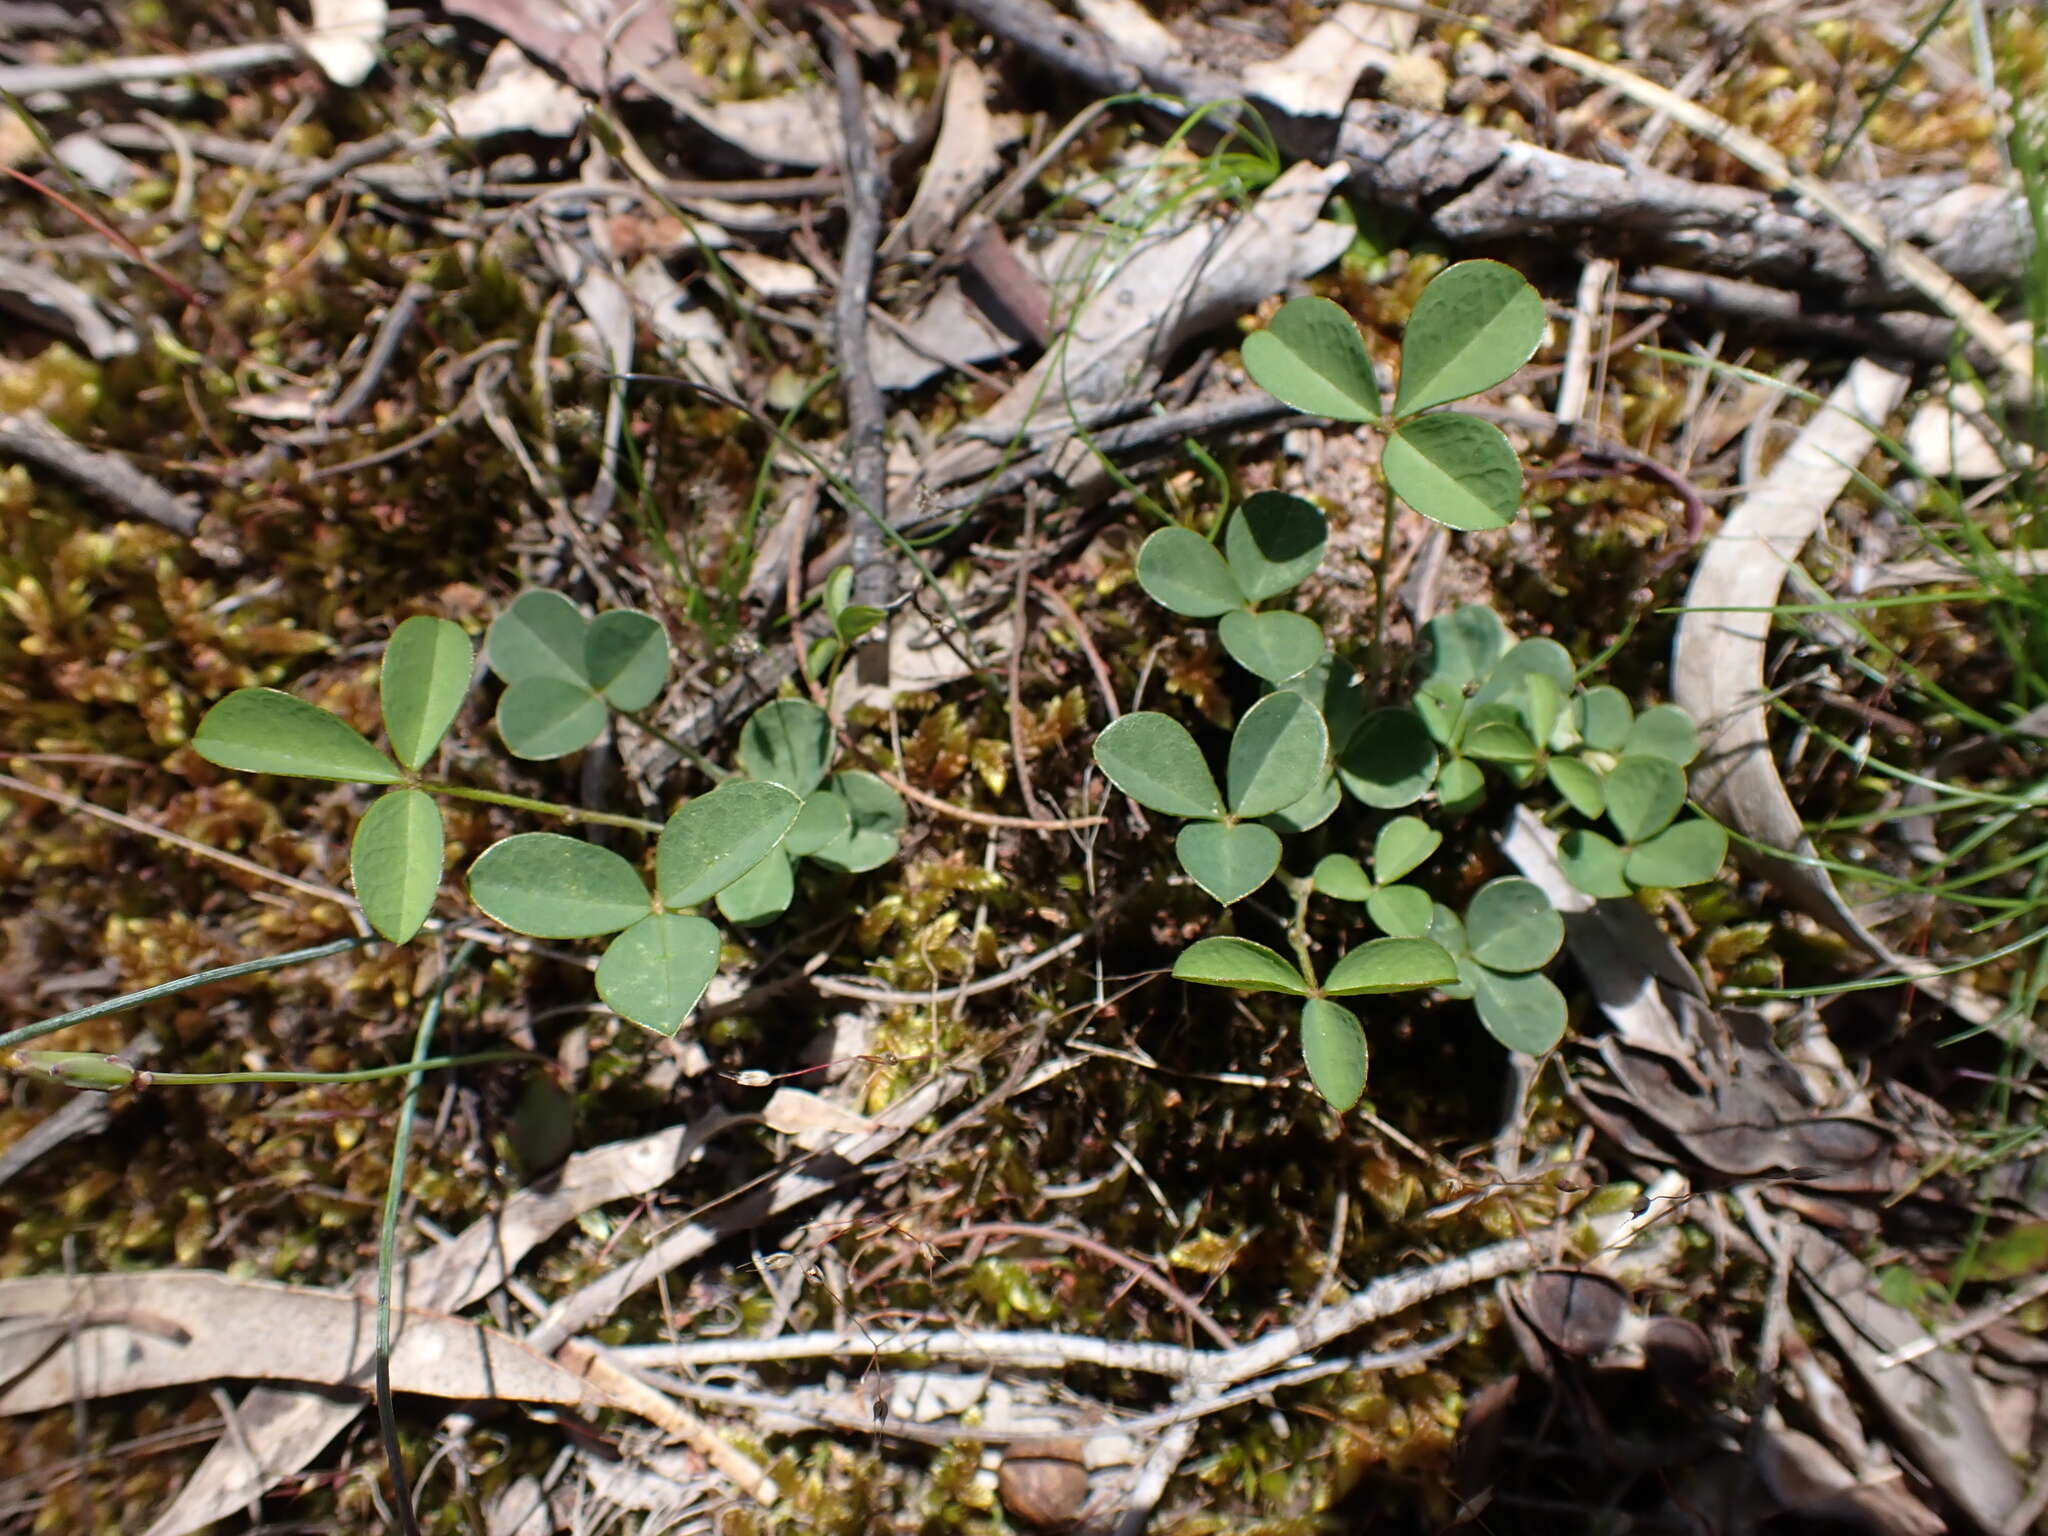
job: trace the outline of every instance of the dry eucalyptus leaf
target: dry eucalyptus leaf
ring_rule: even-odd
[[[1928,400],[1914,413],[1902,441],[1913,466],[1928,478],[1985,481],[2005,473],[2006,465],[1998,447],[1978,424],[1986,419],[1986,402],[1981,391],[1967,382],[1957,382],[1942,397]]]
[[[1767,1425],[1755,1439],[1754,1464],[1766,1489],[1786,1513],[1822,1523],[1867,1532],[1871,1536],[1937,1536],[1949,1527],[1904,1488],[1897,1471],[1859,1479],[1818,1441],[1779,1422]]]
[[[669,97],[671,103],[717,137],[764,164],[814,170],[838,166],[842,158],[836,91],[828,86],[749,100],[709,103]],[[909,109],[870,87],[865,96],[870,121],[898,143],[909,137],[914,122]]]
[[[1104,36],[1115,55],[1143,70],[1156,70],[1180,54],[1181,47],[1172,34],[1137,0],[1076,0],[1076,8],[1087,23]]]
[[[633,81],[638,74],[656,71],[677,54],[676,35],[666,7],[635,0],[446,0],[446,9],[499,32],[535,59],[555,68],[582,92],[601,97]]]
[[[763,1122],[772,1130],[792,1137],[808,1151],[836,1134],[869,1134],[877,1128],[876,1122],[833,1103],[815,1093],[787,1087],[776,1089],[762,1109]]]
[[[539,1478],[529,1473],[519,1477],[492,1497],[486,1507],[486,1536],[550,1536],[558,1528],[547,1493]]]
[[[1415,19],[1350,0],[1314,28],[1294,48],[1280,58],[1248,65],[1242,75],[1249,94],[1272,103],[1294,117],[1340,117],[1367,68],[1388,69],[1395,60],[1393,33],[1403,21],[1411,38]]]
[[[899,330],[895,328],[872,331],[870,338],[870,365],[879,385],[886,390],[913,389],[951,368],[979,366],[1008,355],[1020,345],[967,297],[957,277],[944,280],[928,305]]]
[[[515,44],[502,40],[490,52],[476,88],[449,103],[446,116],[454,132],[465,139],[478,139],[509,132],[529,132],[552,138],[570,137],[581,126],[587,104],[583,95],[532,62]]]
[[[819,292],[821,287],[817,274],[807,265],[744,250],[733,250],[724,257],[725,262],[747,285],[764,298],[776,301],[811,297]]]
[[[0,1317],[18,1326],[0,1341],[0,1414],[30,1413],[87,1399],[227,1378],[281,1380],[368,1389],[374,1363],[375,1307],[364,1298],[202,1272],[158,1271],[74,1278],[60,1275],[0,1281]],[[394,1312],[390,1378],[396,1391],[443,1397],[581,1405],[588,1395],[581,1379],[502,1332],[444,1314],[408,1309]]]
[[[934,249],[941,244],[975,197],[1000,168],[997,129],[987,106],[988,84],[985,75],[973,60],[963,56],[954,60],[946,80],[939,134],[906,214],[885,247],[892,251],[906,244],[913,249]]]
[[[1998,1002],[1950,979],[1926,974],[1936,968],[1892,950],[1851,911],[1822,867],[1771,756],[1766,725],[1765,652],[1772,608],[1800,552],[1846,486],[1908,384],[1905,374],[1860,358],[1769,473],[1740,502],[1700,555],[1674,643],[1672,694],[1701,727],[1701,755],[1691,774],[1691,794],[1705,809],[1759,849],[1781,850],[1792,857],[1752,851],[1747,855],[1783,894],[1823,923],[1901,971],[1920,977],[1922,986],[1969,1022],[1997,1027],[2001,1035],[2042,1058],[2048,1051],[2025,1020],[2002,1021]]]
[[[406,1262],[400,1294],[418,1307],[457,1312],[500,1286],[526,1254],[580,1214],[614,1200],[647,1194],[672,1177],[716,1122],[700,1122],[696,1137],[683,1126],[574,1155],[554,1175],[512,1196],[498,1213],[475,1222],[450,1243]],[[258,1387],[245,1396],[237,1410],[238,1435],[223,1436],[172,1503],[151,1525],[146,1536],[183,1536],[234,1513],[307,1464],[361,1412],[361,1404],[284,1388]]]
[[[870,706],[886,710],[897,693],[931,690],[972,675],[975,669],[969,647],[950,625],[936,624],[919,610],[903,614],[888,628],[889,680],[886,684],[861,682],[856,668],[843,668],[834,684],[832,703],[836,712],[857,706]],[[1006,654],[1014,627],[1006,616],[974,632],[974,641],[987,665],[998,665]]]
[[[1196,335],[1224,326],[1338,258],[1354,238],[1350,227],[1319,218],[1329,195],[1349,174],[1343,165],[1324,168],[1303,162],[1291,166],[1269,185],[1250,209],[1226,219],[1203,218],[1172,234],[1139,238],[1112,267],[1090,274],[1088,302],[1073,316],[1066,335],[966,431],[975,438],[1001,440],[1037,422],[1067,422],[1071,410],[1144,392],[1177,348]]]
[[[735,361],[725,328],[708,308],[696,303],[656,256],[644,256],[628,273],[627,286],[659,344],[656,350],[687,376],[730,397],[739,393]]]

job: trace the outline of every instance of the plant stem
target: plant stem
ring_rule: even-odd
[[[718,766],[696,749],[673,735],[657,724],[644,711],[627,715],[633,722],[679,755],[716,783],[722,782],[734,776],[733,772]]]
[[[661,823],[642,818],[590,810],[494,791],[423,780],[417,786],[428,792],[560,818],[574,824],[589,824],[614,826],[656,835],[663,831]]]
[[[1394,493],[1385,473],[1383,457],[1385,444],[1383,437],[1380,455],[1374,463],[1382,499],[1381,535],[1373,566],[1375,601],[1374,625],[1369,654],[1369,667],[1375,696],[1384,699],[1389,680],[1386,674],[1386,641],[1389,605],[1388,581],[1391,568],[1391,549],[1396,520]]]
[[[301,963],[308,963],[380,941],[374,936],[353,936],[281,955],[237,963],[194,974],[61,1014],[0,1035],[0,1051],[52,1033],[69,1025],[121,1011],[200,986]]]
[[[1295,898],[1295,911],[1287,927],[1287,936],[1294,951],[1297,965],[1311,989],[1317,987],[1317,977],[1310,951],[1307,932],[1307,916],[1308,904],[1314,890],[1313,879],[1288,876],[1283,873],[1281,877],[1286,887]]]
[[[432,1059],[428,1053],[452,977],[466,965],[478,946],[475,940],[466,941],[441,976],[421,1016],[415,1038],[407,1085],[400,1107],[381,1222],[377,1289],[376,1392],[381,1434],[391,1473],[395,1504],[405,1536],[421,1536],[406,1478],[390,1383],[391,1297],[397,1239],[397,1224],[423,1073]]]
[[[137,1086],[194,1086],[251,1083],[281,1083],[314,1084],[364,1082],[458,1067],[516,1061],[546,1059],[534,1053],[516,1050],[502,1050],[454,1056],[435,1057],[370,1068],[336,1072],[276,1071],[202,1073],[138,1072]]]

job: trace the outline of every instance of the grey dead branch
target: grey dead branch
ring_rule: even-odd
[[[1333,148],[1352,168],[1357,187],[1377,203],[1425,216],[1433,229],[1454,245],[1526,236],[1535,231],[1588,238],[1610,253],[1657,256],[1707,271],[1796,288],[1823,287],[1854,303],[1886,304],[1916,292],[1828,217],[1747,189],[1706,185],[1641,167],[1602,166],[1429,111],[1381,100],[1348,102],[1336,129]],[[2025,236],[2010,193],[1946,178],[1908,178],[1841,189],[1848,200],[1884,228],[1893,242],[1921,252],[1948,274],[1971,288],[1989,289],[2014,279],[2024,266]],[[1196,104],[1221,104],[1243,93],[1243,81],[1201,61],[1179,43],[1164,57],[1128,59],[1107,39],[1067,27],[1046,0],[952,0],[957,8],[1048,66],[1106,95],[1153,86]],[[1332,144],[1327,118],[1295,119],[1293,149],[1313,153]]]

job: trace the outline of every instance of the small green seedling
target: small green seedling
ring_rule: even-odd
[[[832,631],[813,640],[806,655],[806,671],[812,676],[819,676],[856,644],[861,637],[883,622],[887,615],[882,608],[851,602],[854,571],[851,565],[841,565],[827,577],[822,594],[822,602]]]

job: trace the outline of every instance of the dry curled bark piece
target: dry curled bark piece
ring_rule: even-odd
[[[1823,522],[1909,385],[1906,374],[1868,359],[1859,359],[1768,474],[1748,492],[1701,552],[1674,643],[1672,682],[1673,699],[1699,723],[1702,751],[1691,777],[1692,795],[1706,810],[1758,848],[1785,854],[1755,853],[1755,862],[1781,891],[1816,918],[1876,955],[1890,953],[1845,903],[1818,859],[1771,755],[1766,724],[1765,650],[1772,609],[1802,548]]]

